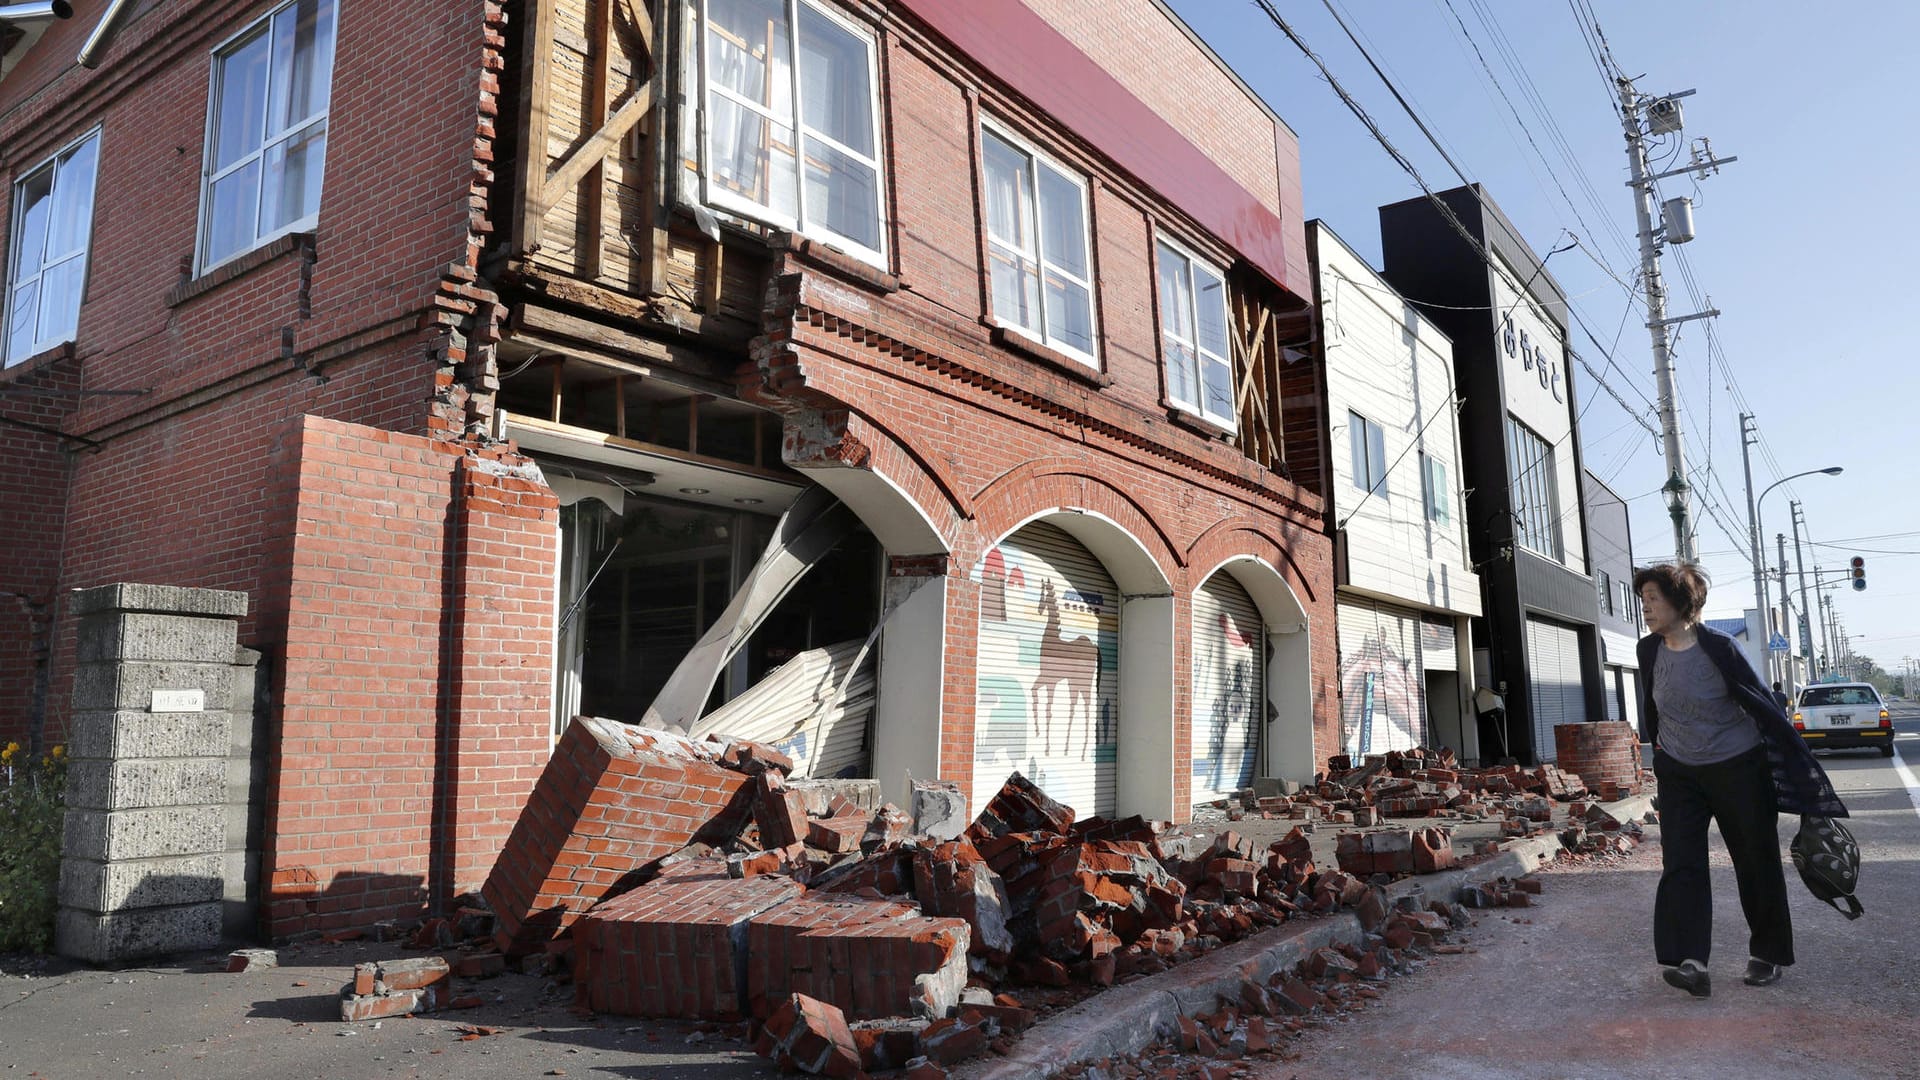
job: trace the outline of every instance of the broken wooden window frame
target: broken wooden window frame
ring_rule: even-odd
[[[197,277],[285,235],[315,228],[322,192],[331,103],[331,81],[338,50],[338,0],[288,0],[212,49],[195,261]],[[308,156],[298,212],[263,230],[262,226],[270,160],[276,151],[280,153],[282,186],[290,177],[285,162],[302,146]],[[236,236],[230,249],[216,249],[217,189],[226,182],[241,184],[251,168],[251,223],[244,236]],[[257,88],[243,86],[241,94],[257,90],[257,99],[235,97],[243,107],[258,108],[257,119],[244,112],[233,118],[225,117],[230,66],[256,41],[266,44],[263,78]],[[311,10],[315,27],[308,54],[307,112],[276,126],[273,116],[276,95],[289,99],[302,88],[294,86],[300,47],[300,12]],[[259,124],[258,142],[223,164],[220,159],[223,124],[236,120]],[[290,16],[294,57],[283,64],[280,19]]]
[[[773,85],[777,66],[771,42],[762,66],[762,96],[774,103],[759,102],[714,81],[712,35],[722,34],[744,51],[747,43],[713,24],[710,11],[716,0],[698,0],[687,9],[695,30],[689,37],[689,75],[694,82],[683,105],[694,112],[700,201],[713,209],[817,239],[883,271],[889,268],[884,129],[880,106],[880,68],[877,39],[872,30],[814,0],[775,0],[784,18],[786,108],[780,116]],[[864,48],[867,140],[871,150],[866,153],[809,123],[802,65],[802,16],[819,18],[857,41]],[[768,184],[774,172],[776,128],[784,128],[793,144],[788,146],[791,210],[784,208],[770,195],[765,200],[736,192],[717,177],[715,142],[728,133],[716,132],[716,96],[745,117],[759,120],[765,133],[760,165]],[[808,146],[816,143],[822,154],[846,159],[847,167],[868,169],[873,177],[868,207],[874,243],[867,243],[826,224],[824,211],[809,204],[808,163],[815,160]],[[817,164],[830,173],[833,169],[823,160]]]
[[[101,127],[96,126],[17,179],[12,186],[9,257],[4,306],[0,304],[0,369],[23,361],[47,349],[74,340],[90,257],[92,221],[97,191]],[[47,209],[36,238],[29,216],[28,188],[45,178],[47,194],[31,205]],[[70,218],[71,246],[52,250],[64,208]],[[62,303],[55,323],[48,323],[48,302],[55,297]],[[65,279],[56,292],[49,289],[49,276],[57,272]],[[32,270],[25,269],[30,248],[38,247]],[[21,324],[29,327],[24,337],[14,341]],[[74,184],[84,184],[84,195],[74,195]]]

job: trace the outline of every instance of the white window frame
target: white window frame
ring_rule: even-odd
[[[1390,498],[1384,432],[1384,427],[1354,410],[1349,409],[1350,464],[1353,468],[1353,484],[1359,490],[1371,493],[1383,499]],[[1380,454],[1376,461],[1373,452],[1377,441]],[[1377,480],[1374,475],[1376,466],[1378,470]]]
[[[1201,366],[1203,356],[1217,359],[1224,363],[1229,374],[1230,386],[1237,400],[1238,389],[1231,347],[1234,328],[1228,307],[1226,274],[1223,269],[1165,233],[1156,233],[1153,286],[1157,304],[1164,305],[1167,299],[1161,293],[1159,265],[1163,247],[1187,260],[1187,286],[1189,295],[1193,297],[1194,309],[1188,313],[1195,328],[1195,340],[1190,342],[1173,336],[1165,312],[1160,315],[1159,344],[1164,378],[1169,359],[1166,342],[1170,338],[1192,349],[1196,359],[1193,384],[1199,398],[1205,398],[1205,384]],[[1196,264],[1221,281],[1221,317],[1229,338],[1229,355],[1221,356],[1203,352],[1198,341],[1198,314],[1199,292],[1195,286],[1193,268]],[[1173,379],[1166,377],[1167,401],[1174,407],[1200,417],[1231,432],[1237,431],[1237,416],[1221,415],[1206,409],[1202,401],[1187,401],[1175,396]]]
[[[775,125],[781,121],[766,108],[710,81],[708,66],[709,0],[698,0],[691,5],[697,18],[694,39],[697,61],[697,86],[693,104],[697,114],[700,194],[703,203],[749,220],[791,230],[803,236],[818,239],[884,271],[888,268],[888,179],[885,167],[886,134],[880,107],[880,67],[876,36],[871,29],[814,0],[782,0],[788,23],[790,98],[793,108],[791,129],[795,140],[795,215],[788,215],[734,193],[712,182],[712,127],[707,100],[710,91]],[[801,90],[798,7],[804,6],[859,38],[866,47],[869,76],[869,106],[875,153],[870,156],[856,151],[837,140],[806,125]],[[805,144],[809,136],[875,171],[878,249],[840,234],[823,224],[809,220],[806,203]]]
[[[19,363],[50,348],[74,340],[77,335],[78,310],[83,299],[91,252],[91,233],[98,196],[101,126],[97,125],[17,178],[11,185],[9,236],[4,287],[0,305],[0,370]],[[41,337],[37,328],[38,310],[43,301],[40,289],[35,292],[36,330],[25,353],[13,356],[10,347],[15,295],[26,283],[18,274],[23,207],[21,193],[27,183],[45,172],[53,172],[53,181],[48,196],[50,202],[57,199],[63,173],[61,163],[91,140],[97,144],[93,157],[93,175],[89,178],[90,196],[78,251],[56,260],[60,266],[78,260],[80,264],[81,297],[74,299],[76,332],[55,337]],[[42,284],[48,267],[43,239],[42,264],[30,278]]]
[[[312,230],[317,223],[319,205],[324,197],[325,151],[321,155],[319,186],[313,211],[266,234],[259,234],[260,201],[265,197],[265,159],[270,149],[318,129],[331,145],[332,78],[339,52],[340,0],[320,0],[333,6],[334,37],[323,82],[329,87],[328,106],[294,126],[262,139],[261,145],[216,172],[214,164],[218,151],[218,125],[225,60],[258,35],[270,33],[274,17],[295,6],[300,0],[286,0],[215,46],[211,52],[208,101],[200,191],[200,208],[196,236],[196,276],[203,275],[288,234]],[[212,210],[212,191],[217,182],[255,162],[260,162],[262,177],[254,201],[254,240],[219,259],[209,262],[207,256]],[[267,92],[270,98],[274,57],[269,53]]]
[[[1446,476],[1446,462],[1426,453],[1420,452],[1424,510],[1426,519],[1442,526],[1449,525],[1451,518],[1451,495]]]
[[[1027,251],[993,234],[990,206],[981,223],[990,250],[996,246],[1033,262],[1040,277],[1037,308],[1038,328],[1029,328],[992,308],[991,264],[988,268],[990,316],[996,325],[1098,369],[1099,361],[1095,354],[1054,338],[1048,332],[1046,275],[1054,274],[1087,290],[1091,340],[1098,349],[1099,329],[1098,296],[1093,277],[1094,259],[1090,188],[1086,177],[1047,154],[993,118],[983,115],[981,119],[982,138],[991,135],[1027,157],[1027,172],[1034,194],[1031,220],[1026,222],[1036,250]],[[1080,224],[1089,277],[1080,278],[1050,260],[1044,248],[1045,229],[1039,190],[1039,169],[1044,166],[1073,186],[1080,194]],[[991,187],[984,187],[983,202],[991,199]],[[984,179],[985,147],[982,143],[981,168]]]

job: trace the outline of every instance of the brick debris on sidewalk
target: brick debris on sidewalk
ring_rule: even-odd
[[[842,1078],[896,1070],[926,1080],[975,1057],[1015,1064],[1025,1040],[1096,995],[1149,985],[1214,952],[1268,948],[1263,971],[1246,964],[1229,992],[1186,995],[1178,1014],[1154,1018],[1123,1054],[1103,1053],[1109,1076],[1228,1076],[1214,1064],[1273,1051],[1316,1016],[1366,1003],[1387,975],[1448,947],[1446,936],[1471,907],[1527,904],[1531,882],[1462,873],[1461,866],[1514,869],[1498,859],[1515,841],[1598,857],[1631,849],[1640,832],[1631,812],[1612,813],[1577,775],[1552,766],[1460,769],[1450,752],[1415,749],[1352,760],[1337,756],[1309,789],[1246,793],[1196,815],[1240,826],[1213,833],[1141,819],[1080,818],[1016,772],[971,823],[957,787],[916,781],[910,811],[876,803],[877,784],[790,779],[791,762],[774,749],[579,718],[563,737],[484,887],[454,918],[428,920],[410,940],[453,956],[361,966],[341,994],[343,1020],[404,1015],[457,1006],[449,976],[484,977],[511,969],[570,984],[578,1013],[677,1019],[741,1037],[782,1068]],[[1279,968],[1264,940],[1297,923],[1338,916],[1324,941]],[[1606,796],[1631,796],[1643,782],[1634,752],[1628,766],[1601,760]],[[1433,898],[1393,883],[1440,873],[1448,895]],[[1044,1073],[1087,1062],[1091,1048],[1050,1055]],[[1287,832],[1256,845],[1252,833]]]

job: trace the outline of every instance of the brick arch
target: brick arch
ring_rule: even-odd
[[[956,556],[977,560],[992,543],[1024,524],[1058,511],[1087,511],[1105,519],[1139,545],[1165,584],[1177,581],[1184,564],[1180,549],[1164,526],[1141,503],[1104,479],[1086,472],[1082,462],[1052,457],[1025,462],[992,480],[974,501],[977,549],[969,550],[956,546]]]
[[[865,415],[844,407],[787,414],[783,432],[783,458],[850,505],[893,556],[951,552],[970,510],[966,498],[934,457],[919,451],[906,439]]]
[[[1244,518],[1228,517],[1207,528],[1186,552],[1191,575],[1184,594],[1183,618],[1190,618],[1192,594],[1215,574],[1228,573],[1248,591],[1268,624],[1269,661],[1266,674],[1267,713],[1261,774],[1308,783],[1321,760],[1319,748],[1327,736],[1317,703],[1324,705],[1326,673],[1334,636],[1330,605],[1322,601],[1282,536],[1288,529],[1277,530]],[[1183,716],[1177,737],[1184,745],[1191,731]]]
[[[1293,556],[1292,549],[1268,524],[1242,517],[1229,517],[1220,520],[1201,532],[1185,552],[1184,565],[1192,572],[1199,572],[1202,576],[1188,582],[1189,588],[1196,588],[1219,567],[1237,557],[1252,556],[1260,558],[1278,571],[1284,584],[1292,591],[1303,612],[1321,598],[1312,581]]]

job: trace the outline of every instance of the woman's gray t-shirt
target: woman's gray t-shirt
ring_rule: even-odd
[[[1758,727],[1733,698],[1722,675],[1700,644],[1676,652],[1662,643],[1657,650],[1653,680],[1653,697],[1659,713],[1658,737],[1661,750],[1682,765],[1703,766],[1725,761],[1753,749],[1762,742]]]

